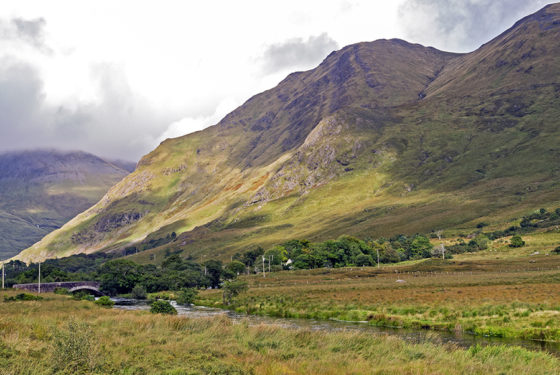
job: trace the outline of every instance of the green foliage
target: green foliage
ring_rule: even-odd
[[[224,272],[221,261],[217,260],[210,260],[204,263],[205,269],[205,273],[207,277],[212,288],[217,288],[220,286],[222,277]]]
[[[552,252],[556,254],[560,254],[560,246],[559,246],[555,248]]]
[[[70,293],[67,288],[60,287],[56,287],[54,291],[55,294],[66,295],[70,294]]]
[[[240,280],[234,280],[230,281],[227,281],[224,283],[222,296],[224,305],[229,305],[235,297],[244,292],[248,290],[248,283],[244,281]]]
[[[525,243],[519,235],[516,235],[511,238],[509,246],[515,248],[523,247],[525,244]]]
[[[129,293],[132,289],[140,280],[140,266],[130,260],[120,259],[115,260],[110,260],[102,265],[99,271],[101,283],[101,290],[111,295]]]
[[[99,359],[97,353],[95,336],[93,332],[87,324],[73,320],[67,323],[65,329],[60,330],[56,330],[52,342],[52,360],[53,372],[57,374],[86,374],[91,372],[98,365]]]
[[[410,256],[409,254],[410,259],[416,259],[427,258],[431,256],[431,252],[433,247],[428,238],[424,236],[420,235],[416,235],[413,240],[410,247]]]
[[[108,296],[103,296],[95,300],[95,304],[105,307],[109,308],[113,307],[114,303]]]
[[[279,265],[283,262],[287,261],[287,255],[288,253],[286,249],[282,246],[275,246],[267,250],[264,254],[267,263],[267,265],[270,260],[271,265]]]
[[[19,293],[12,297],[4,296],[4,302],[27,301],[36,301],[43,300],[43,297],[27,293]]]
[[[176,293],[176,297],[175,300],[177,304],[182,305],[188,305],[193,304],[195,299],[198,294],[197,290],[193,288],[185,288]]]
[[[80,300],[95,301],[95,297],[86,291],[82,290],[72,294],[72,298],[75,300]]]
[[[362,254],[361,254],[356,257],[356,266],[371,266],[375,264],[371,256],[370,255]]]
[[[131,297],[135,299],[142,300],[146,299],[147,297],[147,292],[145,288],[142,285],[138,284],[136,285],[135,285],[131,292]]]
[[[225,269],[237,275],[244,273],[246,268],[245,264],[237,260],[233,260],[232,262],[228,263],[225,267]]]
[[[264,249],[260,246],[248,251],[244,253],[236,253],[233,257],[234,260],[237,260],[241,262],[247,266],[250,267],[254,266],[257,259],[261,259],[260,258],[264,253]]]
[[[168,301],[158,300],[152,303],[150,310],[151,313],[156,314],[163,314],[176,315],[177,311]]]

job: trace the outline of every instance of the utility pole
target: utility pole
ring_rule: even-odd
[[[265,278],[266,277],[265,272],[265,258],[263,254],[262,258],[263,274],[263,278]]]
[[[3,261],[2,266],[2,289],[6,288],[5,287],[5,264]]]
[[[377,266],[379,269],[380,265],[380,260],[379,249],[380,248],[376,247],[377,255]]]
[[[41,263],[39,263],[38,268],[38,294],[42,293],[41,292]]]
[[[442,253],[442,259],[445,260],[445,247],[443,243],[440,244]],[[437,232],[436,230],[436,235],[437,235],[439,240],[441,241],[442,233],[443,235],[443,230],[438,230]]]

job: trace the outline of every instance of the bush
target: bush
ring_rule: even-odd
[[[64,330],[57,330],[54,335],[52,357],[53,372],[59,374],[77,374],[90,373],[96,366],[98,358],[95,344],[95,340],[92,330],[84,323],[78,323],[74,321],[70,321]]]
[[[560,246],[559,246],[555,248],[552,252],[556,254],[560,254]]]
[[[143,300],[147,298],[147,292],[145,288],[141,285],[137,284],[138,285],[135,285],[131,292],[131,294],[132,298],[140,300]]]
[[[105,307],[111,308],[114,304],[114,301],[113,301],[107,296],[103,296],[101,297],[95,301],[95,304]]]
[[[178,292],[176,296],[176,300],[177,304],[182,305],[189,305],[193,303],[198,293],[197,289],[191,288],[186,288]]]
[[[55,294],[64,295],[68,295],[70,294],[67,288],[60,287],[56,287],[54,291]]]
[[[526,244],[525,243],[519,235],[515,235],[511,238],[509,247],[516,248],[522,247]]]
[[[235,280],[231,281],[224,282],[223,291],[223,302],[225,305],[229,305],[234,297],[238,296],[239,294],[248,290],[248,286],[247,282],[239,280]]]
[[[73,299],[76,300],[80,300],[95,301],[95,300],[94,296],[85,291],[81,290],[83,291],[79,291],[73,294]]]
[[[157,300],[152,303],[150,310],[151,313],[168,314],[173,315],[177,314],[177,311],[169,302],[161,300]]]
[[[4,300],[5,302],[24,301],[34,301],[41,300],[44,298],[40,296],[36,296],[32,294],[26,293],[20,293],[16,295],[11,297],[4,296]]]

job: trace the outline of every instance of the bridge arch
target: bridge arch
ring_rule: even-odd
[[[78,286],[68,289],[69,292],[73,294],[82,291],[88,292],[96,296],[103,296],[104,294],[98,288],[91,286],[85,285],[81,285],[83,286]]]

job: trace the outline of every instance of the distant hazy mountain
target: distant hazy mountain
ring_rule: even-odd
[[[560,5],[552,5],[518,22],[513,27],[470,54],[452,54],[395,39],[350,45],[329,55],[316,69],[291,74],[274,88],[253,97],[211,128],[164,142],[140,161],[135,171],[111,189],[101,201],[21,254],[21,259],[39,259],[82,252],[109,251],[133,244],[165,237],[174,231],[180,236],[169,246],[195,256],[223,257],[255,245],[265,246],[292,238],[319,240],[346,234],[374,236],[421,232],[450,227],[475,226],[479,220],[496,220],[539,207],[556,206],[560,200]]]
[[[82,152],[43,151],[12,152],[0,155],[0,259],[12,256],[39,240],[48,233],[60,227],[70,219],[95,203],[105,194],[110,187],[126,176],[129,172],[96,156]],[[131,163],[123,163],[126,167],[131,168]]]

